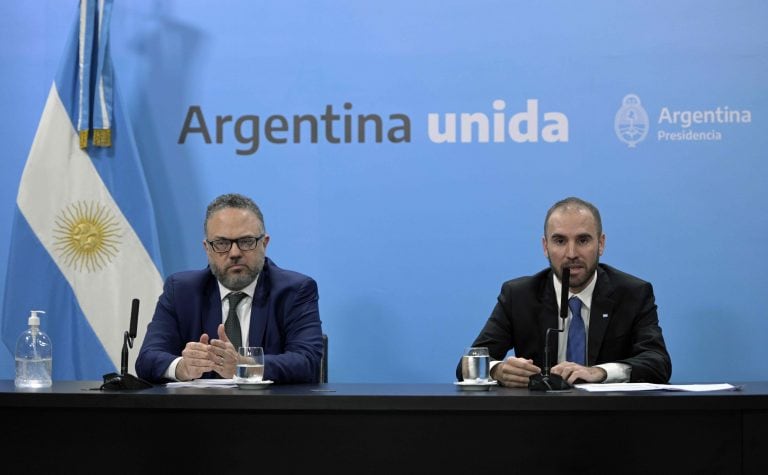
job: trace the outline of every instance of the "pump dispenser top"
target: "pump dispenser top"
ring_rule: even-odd
[[[28,319],[28,325],[31,327],[37,327],[39,330],[40,320],[40,319],[38,315],[40,313],[45,313],[45,311],[39,310],[32,310]]]

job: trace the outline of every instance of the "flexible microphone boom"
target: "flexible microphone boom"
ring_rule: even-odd
[[[528,388],[532,390],[555,391],[560,391],[570,389],[571,385],[558,375],[550,374],[550,335],[552,331],[557,332],[563,332],[565,319],[567,319],[568,313],[568,298],[570,274],[570,267],[563,267],[561,274],[561,295],[560,316],[563,323],[563,328],[547,328],[545,335],[545,344],[544,367],[541,373],[529,377],[529,381]]]
[[[125,375],[128,374],[128,347],[133,348],[134,339],[137,335],[139,300],[134,298],[132,304],[129,330],[124,335],[124,340],[121,357],[121,375]]]
[[[123,344],[121,356],[121,370],[120,374],[114,373],[108,373],[103,376],[104,381],[101,387],[102,390],[123,390],[144,389],[152,387],[152,384],[142,379],[128,373],[128,347],[133,348],[133,344],[137,334],[139,304],[139,300],[134,298],[132,302],[129,330],[124,332]]]

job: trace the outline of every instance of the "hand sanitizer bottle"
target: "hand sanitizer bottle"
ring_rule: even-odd
[[[40,319],[38,314],[46,312],[32,310],[28,319],[29,328],[21,334],[17,341],[15,353],[15,387],[20,388],[46,388],[52,386],[52,348],[51,341],[47,334],[40,330]]]

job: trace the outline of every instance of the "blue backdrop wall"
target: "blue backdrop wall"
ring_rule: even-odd
[[[201,222],[207,202],[222,192],[241,192],[252,196],[263,209],[271,241],[267,254],[279,265],[309,274],[319,282],[322,324],[331,341],[330,380],[338,382],[450,382],[460,353],[485,323],[504,280],[545,268],[540,242],[545,211],[555,200],[574,194],[594,202],[602,211],[607,240],[604,261],[654,283],[662,328],[673,360],[673,382],[768,380],[767,303],[761,262],[768,262],[767,161],[768,4],[761,1],[534,2],[522,1],[226,1],[116,0],[112,21],[112,54],[123,99],[136,136],[158,220],[163,274],[205,266]],[[0,3],[0,86],[2,154],[0,201],[0,288],[4,285],[10,233],[19,179],[76,10],[75,0]],[[13,378],[13,353],[0,346],[0,378]],[[295,127],[296,115],[312,115],[318,126],[315,135],[307,124]],[[365,126],[358,125],[358,115],[371,116]],[[26,311],[2,318],[26,318]],[[217,117],[232,116],[217,128]]]

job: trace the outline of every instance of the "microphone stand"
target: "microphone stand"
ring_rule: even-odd
[[[571,385],[558,375],[554,374],[550,374],[550,343],[550,333],[553,329],[556,332],[563,332],[563,329],[548,328],[545,335],[545,364],[542,373],[530,376],[528,386],[529,390],[554,391],[562,391],[570,389]]]
[[[550,332],[554,330],[556,332],[563,332],[565,329],[555,328],[547,328],[545,335],[545,348],[544,367],[541,373],[529,377],[528,389],[532,390],[553,391],[564,391],[570,389],[571,385],[560,376],[555,374],[550,374]],[[560,317],[564,323],[568,315],[568,297],[570,278],[570,267],[562,267],[561,286],[561,294]]]
[[[126,375],[128,372],[128,349],[129,345],[132,349],[133,340],[130,336],[128,331],[124,331],[124,338],[121,355],[121,375]]]
[[[152,384],[142,379],[128,373],[128,347],[133,348],[133,338],[130,336],[129,331],[125,331],[121,357],[121,373],[108,373],[103,376],[104,381],[100,389],[105,390],[134,390],[151,388]]]

